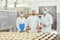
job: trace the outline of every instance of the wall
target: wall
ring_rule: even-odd
[[[60,35],[60,0],[57,0],[57,30]]]
[[[60,13],[60,0],[57,0],[57,13]]]
[[[55,4],[58,4],[54,1],[55,2],[50,2],[46,1],[46,2],[41,1],[43,2],[37,1],[38,2],[34,1],[36,2],[29,2],[30,6],[30,7],[32,10],[36,10],[38,14],[39,10],[39,6],[58,6]]]

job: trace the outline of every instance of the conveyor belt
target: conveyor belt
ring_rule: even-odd
[[[41,33],[43,32],[37,33],[33,33],[21,32],[0,32],[0,40],[54,40],[57,35],[55,34]]]

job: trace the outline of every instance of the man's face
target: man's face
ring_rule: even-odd
[[[33,16],[35,13],[34,9],[32,12]]]
[[[20,13],[20,17],[21,15],[23,18],[24,14],[22,10]]]
[[[47,8],[45,8],[42,10],[44,14],[47,14],[48,11]]]
[[[19,15],[23,17],[24,15],[25,14],[21,14]]]

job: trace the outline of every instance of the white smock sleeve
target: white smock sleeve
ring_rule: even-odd
[[[20,31],[19,26],[19,19],[17,17],[16,24],[16,25],[18,29],[18,31]]]
[[[47,26],[49,26],[53,24],[53,20],[51,15],[47,18],[49,19],[45,22]]]

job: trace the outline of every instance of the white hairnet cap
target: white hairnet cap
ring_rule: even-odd
[[[20,14],[24,14],[24,12],[22,11],[17,12]]]
[[[35,14],[38,14],[39,12],[35,10],[32,10],[31,9],[30,14],[32,14],[32,11],[35,11]]]
[[[48,11],[48,7],[47,9],[46,7],[41,10],[43,11]]]

